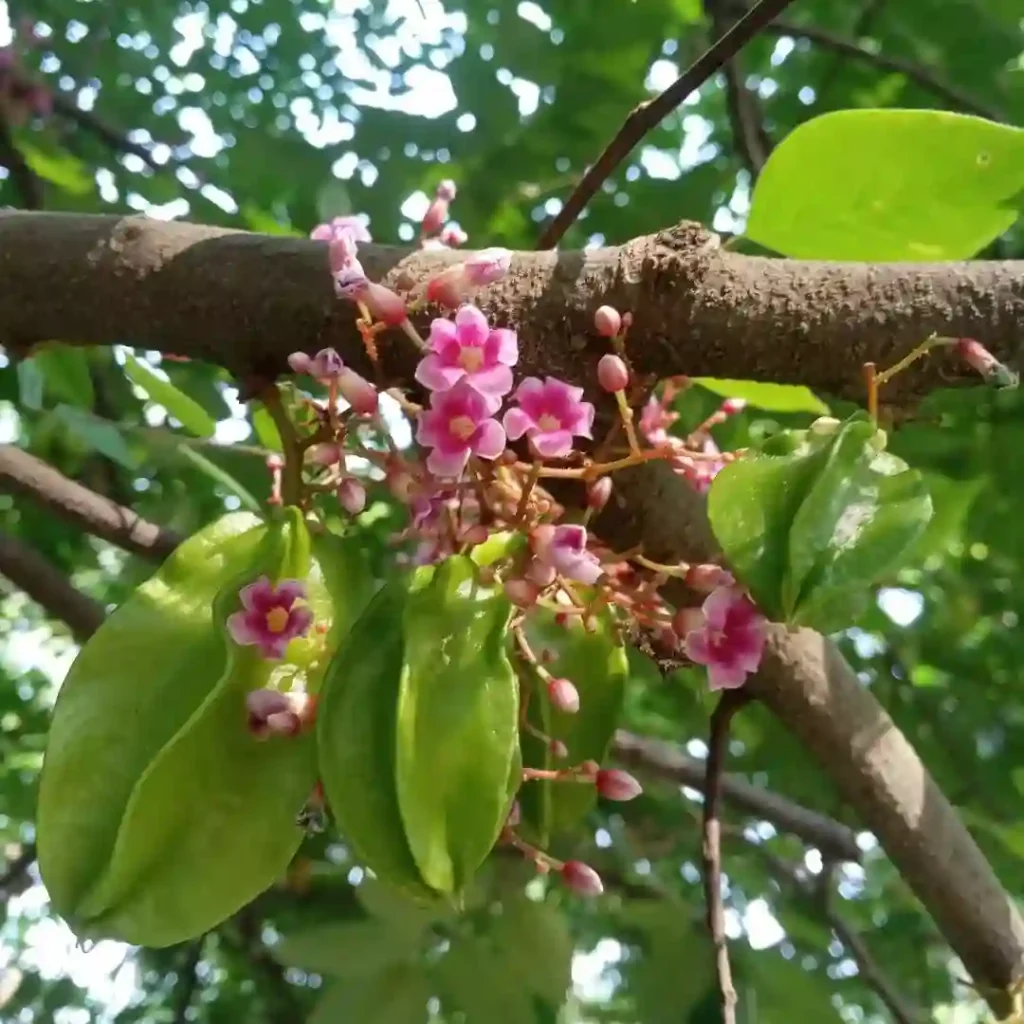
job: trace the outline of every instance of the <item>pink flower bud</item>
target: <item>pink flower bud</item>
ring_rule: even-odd
[[[729,571],[717,565],[711,564],[692,565],[686,573],[685,582],[688,587],[697,591],[709,593],[720,586],[730,587],[734,585],[735,579]]]
[[[620,770],[599,770],[596,777],[596,787],[601,796],[614,801],[629,801],[642,794],[642,786],[630,773]]]
[[[685,607],[677,609],[672,619],[672,630],[679,637],[684,637],[689,633],[702,627],[704,619],[704,615],[701,609],[697,607]]]
[[[293,352],[287,358],[290,368],[297,374],[310,374],[312,366],[312,358],[307,354],[303,352]]]
[[[277,453],[272,453],[267,456],[265,462],[267,469],[272,472],[281,470],[284,466],[284,457]]]
[[[609,500],[613,487],[613,482],[611,476],[604,476],[588,485],[586,495],[587,506],[597,511],[603,509]]]
[[[335,290],[339,297],[362,303],[375,318],[390,326],[398,325],[406,320],[407,316],[404,303],[400,296],[384,286],[370,281],[357,263],[352,263],[334,274]]]
[[[580,706],[580,700],[578,690],[572,682],[565,678],[552,678],[547,685],[548,696],[553,706],[564,713],[571,714],[578,713]]]
[[[606,392],[613,393],[620,392],[628,386],[629,380],[629,372],[624,362],[619,356],[612,354],[605,354],[598,362],[598,379],[601,386]]]
[[[620,331],[622,324],[622,319],[618,311],[613,307],[605,305],[598,308],[594,317],[595,328],[600,335],[610,338],[615,337]]]
[[[533,606],[539,597],[539,588],[533,583],[525,579],[510,579],[504,583],[504,593],[512,603],[521,608],[528,608]]]
[[[468,241],[468,236],[466,232],[460,228],[452,225],[448,225],[442,231],[440,237],[440,242],[444,245],[451,247],[458,247],[463,245]]]
[[[511,261],[511,253],[508,249],[494,247],[479,251],[469,258],[464,265],[468,279],[471,285],[478,287],[485,286],[500,280],[509,272]]]
[[[318,352],[312,363],[312,374],[324,382],[337,378],[344,369],[344,363],[337,351],[333,348],[328,347]]]
[[[443,179],[438,185],[435,192],[436,197],[448,202],[452,202],[456,198],[457,190],[455,182],[450,179]]]
[[[590,896],[595,896],[603,893],[603,885],[600,877],[596,871],[581,861],[568,861],[561,867],[561,876],[567,887],[581,895]]]
[[[340,394],[350,405],[355,413],[362,415],[373,415],[377,412],[379,403],[379,396],[375,386],[353,370],[345,368],[338,378],[338,389]]]
[[[568,749],[564,742],[554,738],[549,745],[549,750],[552,756],[559,760],[568,757]]]
[[[584,776],[596,778],[600,768],[599,764],[593,760],[588,760],[579,766],[579,773]]]
[[[357,245],[352,236],[346,233],[342,234],[333,234],[329,235],[329,263],[332,274],[337,274],[347,269],[365,275],[357,257]]]
[[[357,478],[349,476],[343,479],[337,490],[337,496],[340,504],[350,515],[357,515],[365,509],[367,497],[365,487]]]
[[[449,202],[439,196],[431,202],[421,224],[421,233],[425,235],[437,233],[447,219]]]
[[[724,415],[729,416],[738,414],[746,407],[747,403],[745,400],[737,398],[729,398],[722,403],[720,410]]]
[[[284,692],[262,687],[246,694],[246,707],[249,731],[258,739],[265,739],[272,735],[293,736],[312,725],[315,718],[317,702],[315,697],[298,691]]]
[[[310,449],[309,460],[316,465],[323,467],[327,467],[338,464],[343,458],[343,453],[341,447],[335,444],[319,444]]]
[[[540,561],[533,558],[527,570],[528,577],[543,588],[550,586],[554,581],[557,575],[557,571],[553,566]]]
[[[463,531],[460,540],[464,543],[470,545],[477,545],[485,543],[489,536],[489,532],[486,526],[480,524],[476,524]]]

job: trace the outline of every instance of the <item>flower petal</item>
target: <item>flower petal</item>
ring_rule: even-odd
[[[245,612],[240,611],[234,613],[228,617],[226,624],[229,634],[236,644],[247,646],[261,643],[265,634],[250,618]]]
[[[586,585],[593,585],[599,579],[603,572],[602,567],[595,557],[588,553],[572,560],[571,571],[562,572],[571,579]]]
[[[447,434],[445,427],[447,419],[441,412],[434,410],[427,410],[420,414],[417,422],[416,439],[418,443],[429,447],[437,445],[443,435]]]
[[[708,642],[706,630],[695,630],[687,634],[684,643],[684,649],[688,658],[698,664],[707,664],[713,660],[713,653]]]
[[[484,346],[486,355],[489,362],[498,362],[511,367],[517,363],[519,357],[517,333],[507,328],[498,328],[491,331]]]
[[[719,587],[714,590],[706,599],[702,605],[709,630],[716,631],[722,631],[726,629],[730,613],[738,598],[737,592],[731,588]]]
[[[485,316],[475,305],[465,304],[456,312],[455,321],[459,341],[462,345],[483,346],[488,336],[490,329]]]
[[[504,450],[506,442],[506,432],[495,419],[487,419],[481,425],[474,446],[474,451],[479,457],[490,460],[497,458]]]
[[[443,364],[441,358],[434,352],[424,357],[416,367],[415,378],[418,382],[431,391],[445,391],[452,387],[465,376],[465,370],[458,366],[447,366]]]
[[[264,612],[275,606],[273,588],[267,575],[262,575],[256,581],[241,588],[239,594],[243,609]]]
[[[595,414],[595,407],[592,403],[586,402],[580,402],[578,415],[572,429],[575,435],[590,438],[592,437],[592,430]]]
[[[503,417],[503,423],[507,436],[512,440],[518,440],[529,430],[535,428],[535,420],[521,408],[510,408]]]
[[[514,395],[514,399],[527,409],[543,397],[544,391],[544,386],[540,379],[535,377],[527,377],[521,382]]]
[[[276,598],[275,603],[289,610],[297,600],[305,598],[306,594],[306,589],[303,581],[291,579],[283,579],[278,582],[276,589]]]
[[[746,681],[747,673],[742,669],[737,667],[716,664],[708,666],[708,674],[709,686],[710,690],[734,689],[742,687]]]
[[[429,346],[436,352],[440,352],[444,347],[453,342],[457,342],[457,334],[455,322],[444,318],[436,318],[431,323],[428,341]]]
[[[314,620],[313,610],[306,605],[300,605],[292,608],[283,634],[290,639],[306,636]]]
[[[512,370],[506,365],[498,364],[467,375],[467,382],[479,393],[490,399],[500,399],[511,390],[513,383],[513,377]]]
[[[558,430],[550,432],[536,433],[531,437],[531,441],[537,452],[544,458],[561,458],[566,456],[572,451],[573,443],[573,436],[569,430]]]
[[[458,477],[467,464],[470,452],[468,447],[455,452],[445,453],[438,449],[431,451],[427,458],[427,468],[434,474],[441,477]]]

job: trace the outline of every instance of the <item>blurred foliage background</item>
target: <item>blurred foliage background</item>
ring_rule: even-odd
[[[1,71],[0,204],[68,211],[132,212],[302,235],[325,215],[365,213],[376,241],[411,240],[438,180],[453,177],[461,190],[452,212],[474,244],[527,248],[632,107],[667,85],[741,9],[730,0],[363,0],[43,0],[0,4],[0,26],[35,22],[37,41],[15,35],[19,80],[42,89],[27,112]],[[310,840],[291,876],[213,934],[184,947],[152,952],[103,943],[85,951],[50,914],[32,862],[34,793],[54,690],[75,650],[66,628],[0,579],[0,832],[9,866],[2,878],[0,1020],[66,1024],[150,1022],[371,1024],[576,1024],[712,1024],[718,1017],[699,875],[698,793],[657,779],[635,803],[598,808],[585,831],[562,842],[606,873],[608,896],[588,903],[534,880],[514,858],[493,857],[465,918],[430,919],[377,891],[335,836]],[[934,395],[894,437],[894,450],[928,472],[939,513],[913,568],[886,583],[871,613],[842,639],[847,655],[923,756],[1014,896],[1024,895],[1024,582],[1023,480],[1011,463],[1024,444],[1024,397],[968,389]],[[613,244],[688,217],[729,232],[741,230],[759,150],[810,117],[831,109],[872,106],[941,107],[1024,123],[1024,22],[1018,0],[800,0],[741,56],[734,76],[718,75],[660,126],[607,183],[563,244]],[[744,1023],[981,1019],[976,1000],[938,932],[869,834],[860,835],[861,863],[831,864],[811,844],[731,807],[725,856],[729,926]],[[211,441],[191,439],[125,377],[123,351],[50,349],[23,365],[0,367],[0,433],[72,477],[161,523],[188,532],[241,501],[266,499],[267,424],[250,420],[223,370],[200,364],[167,363],[162,370],[218,423]],[[153,569],[20,500],[0,494],[0,529],[40,553],[90,595],[113,605]],[[800,804],[859,827],[822,772],[766,713],[754,707],[735,723],[729,769]],[[672,742],[700,758],[710,702],[700,675],[683,671],[664,682],[639,659],[623,727]],[[750,409],[721,428],[719,441],[731,448],[780,424]],[[380,502],[362,517],[368,542],[382,552],[397,519]],[[678,430],[697,424],[718,399],[694,389],[686,395]],[[985,255],[1024,258],[1024,238],[1013,230]],[[754,145],[737,130],[739,105],[759,122]]]

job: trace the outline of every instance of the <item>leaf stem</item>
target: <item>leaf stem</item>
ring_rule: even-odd
[[[269,413],[281,437],[284,460],[282,480],[282,502],[287,505],[300,505],[302,497],[302,468],[305,446],[299,437],[282,401],[280,390],[276,384],[272,384],[260,393],[259,398]]]

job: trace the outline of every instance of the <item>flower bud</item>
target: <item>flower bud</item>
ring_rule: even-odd
[[[340,394],[350,405],[355,413],[361,415],[375,415],[378,409],[379,396],[375,386],[353,370],[345,368],[338,378],[338,389]]]
[[[673,632],[679,637],[685,639],[688,633],[701,628],[704,621],[704,614],[700,607],[685,607],[677,609],[673,617],[672,624]]]
[[[433,234],[439,231],[447,218],[449,202],[438,195],[431,203],[421,223],[421,234],[426,235]]]
[[[568,888],[582,895],[595,896],[603,893],[603,885],[600,877],[596,871],[581,861],[568,861],[561,867],[561,876]]]
[[[737,398],[728,398],[721,405],[720,410],[725,416],[729,416],[738,414],[746,407],[747,403],[745,400]]]
[[[452,225],[448,225],[441,231],[440,240],[441,243],[450,247],[458,247],[463,245],[468,241],[468,236],[466,232],[460,228]]]
[[[316,708],[316,698],[300,691],[283,692],[267,688],[262,688],[248,692],[246,696],[246,707],[249,731],[258,739],[265,739],[271,736],[294,736],[314,722]]]
[[[568,749],[563,741],[556,739],[552,739],[549,745],[549,750],[552,756],[559,760],[568,757]]]
[[[532,559],[527,570],[527,575],[540,587],[545,588],[551,585],[554,581],[557,575],[557,571],[553,565],[547,564],[536,559]]]
[[[598,379],[602,388],[609,393],[614,393],[622,391],[629,385],[629,373],[624,361],[619,356],[612,354],[606,354],[598,362]]]
[[[605,507],[612,493],[613,483],[611,476],[604,476],[588,485],[586,493],[586,502],[589,508],[599,511]]]
[[[307,354],[303,352],[293,352],[287,358],[290,368],[297,374],[310,374],[312,366],[312,358]]]
[[[735,583],[735,579],[729,571],[715,564],[697,564],[689,567],[685,577],[685,582],[687,586],[694,590],[708,593],[720,586],[731,586]]]
[[[596,778],[597,775],[600,769],[598,762],[591,760],[586,760],[579,768],[579,772],[584,776]]]
[[[539,589],[536,584],[525,579],[509,579],[504,586],[504,593],[512,603],[521,608],[529,608],[534,605],[539,597]]]
[[[832,417],[818,417],[810,426],[810,431],[814,434],[820,436],[830,436],[835,432],[839,425],[839,420]]]
[[[435,193],[436,197],[447,202],[452,202],[456,198],[457,190],[456,183],[450,179],[443,179],[437,186]]]
[[[630,773],[620,770],[598,770],[595,782],[597,790],[604,798],[615,801],[629,801],[642,794],[642,786]]]
[[[342,450],[338,444],[320,444],[312,447],[309,451],[308,460],[314,464],[323,467],[327,467],[341,463],[343,456]]]
[[[570,680],[565,678],[552,678],[547,685],[548,695],[552,705],[558,710],[568,714],[574,714],[578,712],[580,707],[580,700],[578,690]]]
[[[610,338],[617,336],[622,326],[622,318],[618,311],[613,307],[605,305],[598,308],[594,317],[595,328],[600,335]]]
[[[357,478],[350,476],[341,481],[337,491],[337,496],[340,504],[350,515],[357,515],[365,509],[367,497],[365,487]]]

